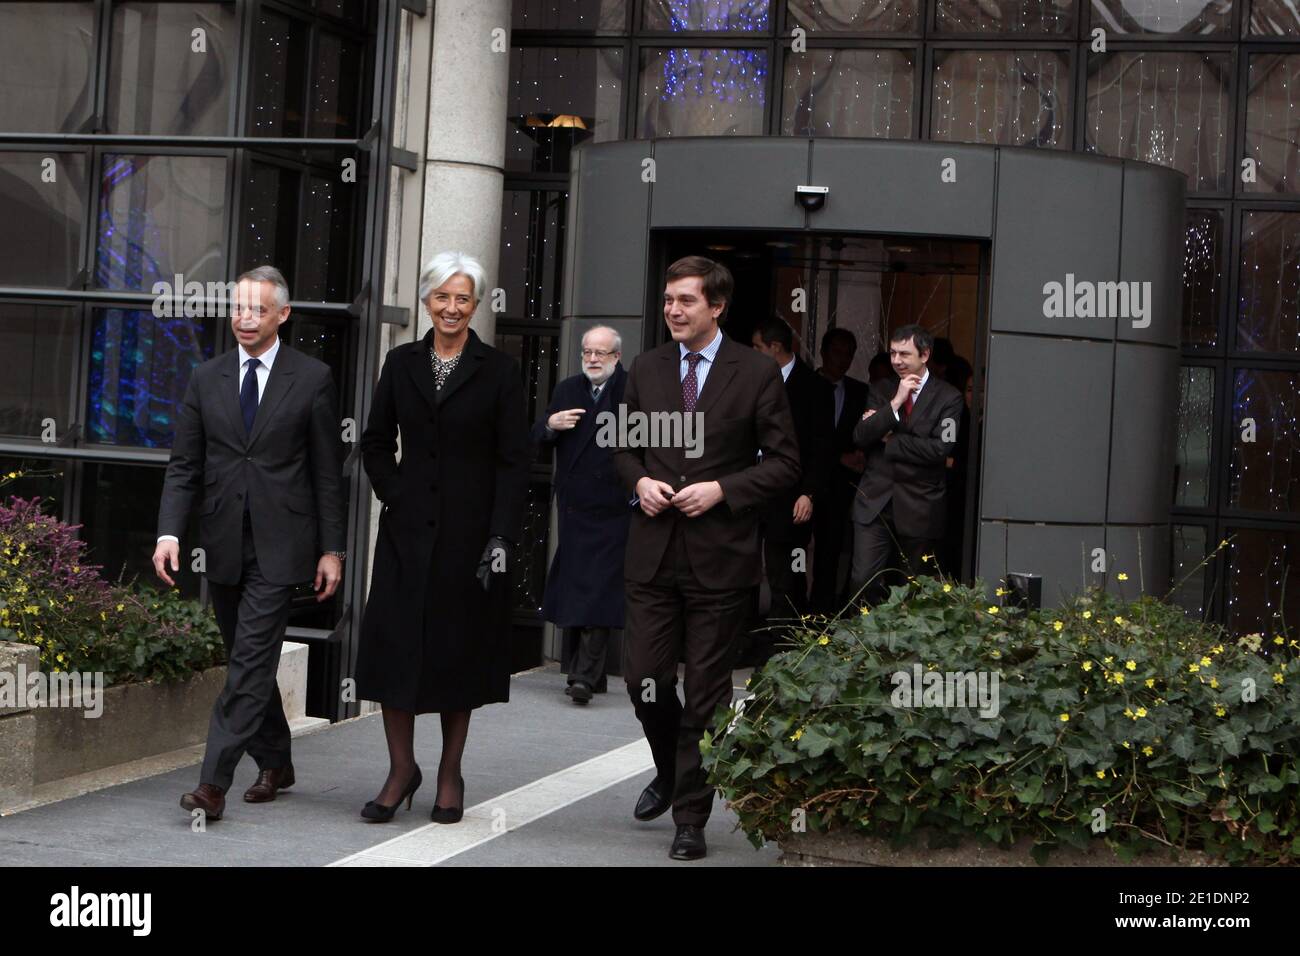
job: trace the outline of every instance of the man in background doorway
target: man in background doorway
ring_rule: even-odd
[[[847,328],[832,328],[823,335],[820,351],[822,363],[819,373],[832,387],[832,413],[831,460],[825,494],[814,514],[814,556],[811,606],[817,613],[832,615],[842,609],[844,603],[839,578],[842,555],[848,536],[853,498],[865,461],[865,454],[853,444],[853,431],[867,405],[868,384],[847,375],[857,350],[857,340]]]
[[[947,523],[947,460],[955,448],[964,402],[961,393],[927,369],[933,341],[928,332],[914,324],[901,327],[891,336],[889,354],[899,380],[896,387],[886,380],[872,385],[867,409],[854,428],[854,441],[866,454],[866,464],[853,506],[855,542],[850,584],[855,600],[879,601],[888,592],[882,573],[896,549],[901,552],[907,573],[914,575],[936,571],[937,557]]]
[[[801,478],[799,484],[774,501],[764,514],[762,531],[765,574],[771,596],[767,617],[769,625],[782,619],[789,620],[808,612],[807,551],[813,528],[812,520],[826,495],[831,465],[831,441],[834,411],[834,388],[795,354],[793,329],[781,318],[771,317],[761,321],[751,337],[752,348],[773,358],[781,371],[791,409],[800,456]],[[740,663],[760,667],[773,653],[777,632],[767,627],[753,633],[748,653]]]
[[[621,364],[621,338],[613,328],[595,325],[582,336],[582,372],[557,384],[545,417],[534,426],[533,439],[540,444],[555,445],[554,491],[558,518],[558,545],[547,577],[543,607],[544,619],[563,629],[562,661],[569,680],[565,693],[578,705],[588,704],[593,694],[606,691],[607,649],[612,630],[624,628],[624,559],[630,516],[627,498],[613,463],[613,449],[599,444],[597,416],[603,411],[616,412],[622,402],[627,373]]]

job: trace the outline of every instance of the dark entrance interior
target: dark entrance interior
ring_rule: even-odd
[[[945,543],[947,572],[968,581],[973,574],[979,462],[979,427],[987,333],[988,243],[931,237],[769,231],[763,230],[652,230],[647,310],[646,349],[667,339],[661,315],[662,277],[669,263],[685,255],[703,255],[725,263],[736,278],[736,291],[723,328],[728,335],[747,346],[758,321],[776,314],[793,328],[800,357],[814,368],[820,368],[819,345],[830,328],[848,328],[858,342],[850,377],[871,382],[894,375],[887,358],[889,332],[906,324],[919,323],[937,339],[929,369],[965,393],[968,403],[951,469],[949,539]],[[848,559],[840,560],[841,583],[847,571]]]

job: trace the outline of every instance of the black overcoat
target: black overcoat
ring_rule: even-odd
[[[422,712],[469,709],[508,700],[510,671],[510,574],[495,574],[490,593],[485,593],[475,578],[478,562],[491,535],[519,544],[527,493],[529,461],[528,429],[520,371],[515,360],[483,343],[471,329],[460,361],[440,392],[436,392],[429,353],[432,331],[420,342],[394,347],[385,360],[361,442],[363,466],[383,507],[379,522],[368,601],[362,621],[356,672],[358,696],[397,708]],[[400,432],[401,460],[396,457]]]
[[[533,429],[534,440],[555,445],[554,486],[558,520],[558,545],[547,577],[543,607],[543,619],[563,628],[592,627],[622,628],[624,624],[623,565],[631,510],[628,493],[623,487],[613,463],[613,447],[604,447],[597,441],[601,413],[616,415],[623,398],[627,372],[620,363],[594,403],[586,375],[578,374],[562,381],[556,388],[547,411]],[[587,410],[573,429],[546,435],[546,423],[552,413],[575,408]]]

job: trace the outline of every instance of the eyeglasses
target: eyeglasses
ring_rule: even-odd
[[[617,354],[616,350],[607,350],[587,349],[585,348],[580,351],[583,358],[592,357],[603,359],[611,355]]]

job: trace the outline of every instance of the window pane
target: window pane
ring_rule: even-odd
[[[938,32],[970,34],[996,34],[1007,35],[1028,34],[1073,35],[1075,26],[1075,11],[1074,0],[983,0],[977,4],[962,0],[937,0],[936,11]]]
[[[1271,53],[1250,55],[1246,112],[1246,155],[1256,161],[1255,181],[1243,183],[1244,191],[1257,192],[1300,193],[1300,54],[1280,55]]]
[[[0,152],[0,222],[6,225],[0,232],[0,284],[43,287],[69,288],[80,269],[81,244],[87,209],[86,158],[84,154],[47,151]]]
[[[254,34],[254,66],[250,79],[249,134],[254,136],[285,137],[302,136],[304,129],[306,90],[305,82],[309,30],[305,22],[262,8],[259,25]]]
[[[1175,505],[1189,507],[1208,507],[1209,501],[1214,411],[1214,369],[1202,367],[1185,367],[1181,369],[1176,458]]]
[[[150,291],[155,280],[173,282],[176,274],[201,282],[225,278],[226,159],[212,156],[124,155],[104,154],[98,228],[97,284],[103,288]]]
[[[339,182],[331,178],[314,174],[309,176],[301,225],[299,265],[296,283],[291,289],[294,298],[334,302],[351,302],[353,289],[351,260],[353,205],[358,185]]]
[[[1172,541],[1173,549],[1172,570],[1173,590],[1171,596],[1172,603],[1182,608],[1189,617],[1200,620],[1205,616],[1205,587],[1207,566],[1203,565],[1207,555],[1207,535],[1205,527],[1190,525],[1172,525]]]
[[[621,137],[624,65],[621,48],[517,47],[512,50],[506,153],[506,169],[537,172],[568,172],[570,150],[580,142],[617,140]]]
[[[1105,29],[1108,34],[1163,34],[1206,35],[1226,32],[1231,29],[1233,0],[1135,0],[1091,0],[1091,27]]]
[[[160,3],[128,2],[114,6],[107,111],[108,130],[115,133],[147,133],[173,135],[227,135],[230,131],[230,112],[238,55],[238,22],[234,3]]]
[[[171,447],[176,417],[193,369],[214,355],[216,329],[222,320],[180,316],[156,316],[152,311],[116,309],[93,310],[86,429],[86,437],[89,442],[148,447]]]
[[[13,2],[0,4],[0,122],[0,132],[77,132],[94,111],[95,4],[91,2]]]
[[[933,140],[1060,148],[1070,147],[1070,90],[1072,81],[1066,54],[1053,51],[935,50],[931,108],[931,136]]]
[[[7,500],[12,497],[22,498],[27,500],[40,499],[42,512],[61,518],[65,495],[65,466],[63,461],[56,459],[29,459],[5,457],[0,459],[0,498]]]
[[[763,49],[675,48],[645,50],[642,54],[637,136],[643,138],[672,135],[761,135],[763,131],[768,55]]]
[[[756,32],[765,32],[771,30],[770,0],[644,0],[643,27],[648,30]]]
[[[150,562],[156,542],[157,515],[164,474],[163,467],[110,464],[87,462],[84,466],[81,496],[81,538],[87,543],[90,560],[102,566],[102,575],[108,579],[129,581],[137,578],[142,583],[158,583]],[[187,550],[182,550],[181,573],[175,577],[183,595],[195,598],[199,589],[199,575],[190,572]],[[198,546],[194,531],[196,524],[191,518],[190,527],[182,541],[182,549]]]
[[[1229,506],[1236,508],[1283,513],[1300,511],[1300,371],[1238,369],[1235,374],[1232,419],[1233,435],[1229,460]]]
[[[587,31],[602,33],[627,33],[629,0],[513,0],[513,29]]]
[[[365,0],[315,0],[315,7],[320,12],[358,23],[363,22],[365,10]]]
[[[1227,627],[1234,636],[1262,632],[1271,644],[1271,638],[1285,628],[1292,636],[1300,625],[1300,532],[1234,528],[1230,530],[1231,540],[1228,549],[1228,588]]]
[[[263,264],[275,264],[285,275],[292,297],[301,298],[296,287],[296,250],[297,246],[299,191],[302,172],[298,170],[251,160],[242,198],[239,272]]]
[[[1089,62],[1086,133],[1088,151],[1172,167],[1188,175],[1188,192],[1221,191],[1228,187],[1227,153],[1230,111],[1228,94],[1232,58],[1229,52],[1117,52],[1092,57]]]
[[[919,33],[919,0],[880,0],[876,2],[847,3],[842,0],[788,0],[788,25],[805,28],[808,32],[825,31],[888,33]]]
[[[62,438],[71,426],[71,399],[74,371],[77,364],[78,327],[76,307],[30,305],[0,302],[0,353],[4,358],[4,374],[0,376],[0,435],[40,438],[45,430],[44,420],[53,419],[56,438]]]
[[[1184,345],[1217,347],[1219,343],[1219,325],[1225,278],[1222,271],[1225,223],[1224,213],[1220,210],[1206,209],[1187,209],[1183,279],[1183,307],[1182,340]]]
[[[558,191],[505,190],[503,199],[500,275],[506,298],[506,312],[502,318],[559,323],[561,309],[561,264],[563,249],[562,225],[566,211],[567,193]]]
[[[350,387],[350,372],[347,364],[348,346],[347,324],[345,320],[323,316],[315,316],[295,310],[281,331],[281,340],[293,348],[303,352],[329,366],[333,374],[335,386],[342,402]]]
[[[1250,13],[1246,33],[1265,36],[1291,36],[1300,35],[1300,9],[1293,0],[1251,0]]]
[[[1300,348],[1300,213],[1254,211],[1243,213],[1237,325],[1237,348],[1244,351],[1293,352]]]
[[[497,335],[496,346],[518,362],[522,374],[525,393],[527,421],[536,422],[548,406],[554,388],[558,381],[559,355],[559,340],[558,330],[533,334],[504,332]]]
[[[838,50],[813,48],[802,54],[788,53],[785,62],[782,128],[783,135],[812,136],[833,136],[906,139],[912,137],[912,110],[916,54],[910,50]]]
[[[333,33],[322,30],[317,33],[315,56],[311,77],[311,98],[307,136],[315,138],[355,138],[361,134],[361,118],[359,114],[359,83],[364,59],[362,46]]]

